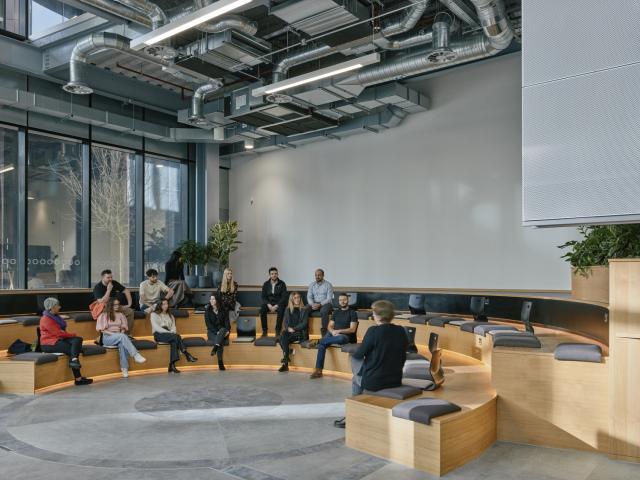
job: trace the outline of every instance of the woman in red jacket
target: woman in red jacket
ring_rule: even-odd
[[[81,366],[78,358],[82,348],[83,339],[75,334],[66,331],[67,325],[65,321],[59,314],[61,307],[59,300],[51,297],[44,301],[44,310],[43,315],[40,320],[40,340],[41,350],[46,353],[62,353],[70,357],[69,366],[72,370],[75,380],[75,385],[86,385],[91,384],[93,380],[82,376],[80,370]]]

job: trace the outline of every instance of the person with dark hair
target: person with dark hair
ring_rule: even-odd
[[[226,370],[223,360],[224,342],[230,331],[230,325],[228,313],[222,307],[218,295],[213,291],[210,296],[210,301],[205,308],[205,322],[207,329],[208,340],[214,344],[211,353],[212,356],[217,354],[219,370],[223,371]]]
[[[158,305],[155,311],[151,313],[150,319],[155,342],[169,343],[170,347],[170,359],[168,369],[169,373],[180,373],[175,364],[180,358],[180,352],[182,352],[188,362],[196,362],[198,359],[189,353],[183,343],[181,337],[177,332],[175,318],[171,313],[168,299],[163,299]]]
[[[328,324],[328,333],[317,343],[318,349],[316,363],[314,371],[310,376],[311,379],[321,378],[323,374],[322,371],[324,367],[326,349],[331,345],[343,345],[349,343],[357,343],[356,334],[358,326],[357,312],[349,308],[349,296],[345,293],[339,294],[339,309],[333,312],[332,320]]]
[[[102,346],[117,346],[119,351],[120,365],[123,377],[128,378],[129,361],[127,357],[132,356],[136,363],[145,363],[146,359],[141,355],[126,333],[128,329],[127,320],[123,313],[120,310],[120,301],[116,298],[112,298],[107,304],[105,310],[99,317],[96,324],[96,330],[101,333]]]
[[[332,311],[333,287],[330,282],[324,280],[325,272],[321,269],[317,269],[315,272],[315,282],[311,283],[308,290],[307,299],[308,304],[307,307],[310,311],[319,311],[321,316],[321,333],[323,337],[327,332],[329,320],[329,316]]]
[[[285,372],[289,370],[288,366],[291,353],[290,348],[290,344],[303,341],[308,339],[308,321],[309,311],[305,307],[300,292],[292,292],[289,296],[289,301],[284,314],[284,324],[282,333],[280,337],[280,343],[283,353],[283,358],[282,365],[279,369],[279,372]]]
[[[130,335],[133,335],[134,327],[134,311],[132,308],[132,296],[128,289],[118,282],[114,280],[111,270],[106,269],[101,272],[101,280],[95,286],[93,290],[93,296],[96,301],[106,305],[111,298],[117,298],[120,303],[120,311],[126,316]]]
[[[150,313],[156,309],[158,302],[164,298],[171,299],[174,293],[173,290],[158,279],[158,274],[157,270],[151,268],[146,271],[147,280],[140,283],[139,290],[139,304],[140,310]]]
[[[262,303],[260,311],[262,331],[262,336],[267,336],[268,332],[268,328],[267,313],[276,313],[277,317],[275,331],[276,337],[280,336],[282,328],[282,323],[288,297],[287,292],[287,287],[284,281],[279,279],[278,270],[275,266],[269,269],[269,280],[265,281],[262,287],[262,293],[261,295]]]
[[[178,307],[183,303],[186,297],[192,297],[192,291],[186,283],[184,273],[184,264],[181,258],[181,254],[177,249],[171,253],[169,260],[165,264],[165,284],[174,291],[170,303],[172,307]]]
[[[368,329],[358,350],[352,354],[352,366],[354,370],[354,375],[352,383],[352,389],[353,395],[360,395],[364,390],[377,391],[382,389],[398,387],[402,384],[402,375],[409,341],[406,332],[403,327],[390,323],[395,316],[394,306],[390,301],[380,300],[372,303],[372,313],[376,326]]]
[[[75,334],[66,331],[67,323],[59,314],[61,307],[59,299],[51,297],[44,300],[44,311],[39,323],[40,335],[40,342],[41,350],[46,353],[63,353],[69,357],[69,366],[73,373],[76,386],[92,384],[93,380],[82,376],[79,356],[82,350],[83,339]]]

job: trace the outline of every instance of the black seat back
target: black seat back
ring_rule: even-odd
[[[434,390],[438,388],[443,384],[445,379],[444,372],[442,365],[442,349],[438,348],[432,352],[430,363],[430,372],[432,379],[433,385],[425,389],[427,390]]]
[[[424,305],[424,295],[416,294],[410,294],[409,299],[409,304],[408,302],[410,313],[413,315],[423,315],[426,313]]]
[[[240,338],[242,336],[249,337],[255,337],[256,333],[256,321],[255,317],[239,317],[236,322],[237,334]]]
[[[475,321],[489,321],[485,313],[485,306],[489,301],[484,297],[472,297],[470,303],[470,309]]]
[[[409,343],[407,348],[407,352],[410,352],[417,353],[418,351],[417,347],[415,343],[416,328],[414,327],[407,326],[403,326],[407,335],[408,341]]]
[[[525,330],[528,332],[534,333],[534,329],[530,323],[530,319],[533,302],[531,301],[524,301],[522,305],[521,314],[521,320],[525,326]]]
[[[438,344],[439,336],[436,332],[431,332],[429,337],[428,346],[429,352],[433,353],[434,351],[438,349]]]

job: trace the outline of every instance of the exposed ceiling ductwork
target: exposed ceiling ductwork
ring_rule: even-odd
[[[188,123],[195,125],[206,125],[208,123],[203,114],[204,103],[206,96],[210,95],[218,91],[224,84],[220,81],[211,81],[197,88],[192,98],[191,116],[188,119]]]
[[[135,11],[136,11],[149,18],[152,30],[154,30],[168,23],[168,19],[165,13],[158,5],[147,0],[114,0],[117,2]]]

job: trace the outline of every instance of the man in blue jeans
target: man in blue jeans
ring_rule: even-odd
[[[330,345],[340,345],[357,342],[356,334],[358,326],[358,320],[356,312],[348,307],[349,298],[346,293],[339,294],[339,309],[334,312],[332,319],[328,325],[328,331],[324,337],[318,342],[318,350],[316,364],[314,371],[309,378],[313,379],[320,378],[323,374],[322,372],[324,365],[326,350]]]

